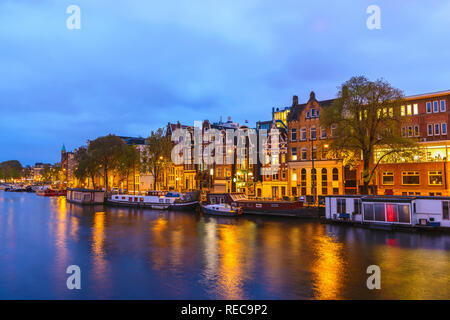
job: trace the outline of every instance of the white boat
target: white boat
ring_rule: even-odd
[[[364,224],[380,228],[384,228],[390,226],[397,228],[402,227],[447,229],[450,230],[450,197],[434,196],[374,196],[352,195],[334,195],[325,197],[325,216],[327,220]]]
[[[175,193],[169,192],[162,195],[123,195],[125,194],[112,195],[106,202],[110,204],[122,206],[127,206],[144,207],[159,210],[194,210],[199,204],[197,192],[184,194],[180,193]]]
[[[201,205],[202,211],[207,214],[213,215],[224,216],[238,216],[242,214],[242,209],[239,207],[235,207],[231,205],[224,203],[220,204],[215,204]]]

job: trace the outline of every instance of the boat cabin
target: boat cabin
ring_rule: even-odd
[[[416,196],[359,196],[351,195],[339,196],[325,196],[325,218],[331,220],[350,221],[372,224],[390,224],[412,226],[421,225],[441,227],[450,227],[450,220],[449,216],[450,206],[450,197]]]
[[[67,201],[75,203],[84,204],[103,204],[104,202],[105,192],[101,190],[84,189],[78,188],[70,188],[68,189],[67,190]]]

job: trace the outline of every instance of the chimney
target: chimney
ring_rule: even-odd
[[[293,106],[299,105],[298,104],[298,97],[299,96],[295,95],[293,97]]]

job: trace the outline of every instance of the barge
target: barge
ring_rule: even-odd
[[[313,208],[307,208],[303,207],[303,203],[299,201],[271,200],[250,199],[243,193],[208,193],[207,198],[209,204],[220,204],[225,203],[233,206],[242,208],[242,212],[245,214],[265,215],[294,217],[305,218],[318,218],[321,210]]]
[[[342,196],[334,195],[325,197],[325,219],[330,222],[340,222],[355,225],[365,225],[372,229],[390,230],[401,229],[441,230],[450,231],[450,197],[420,196],[366,196],[346,195]]]

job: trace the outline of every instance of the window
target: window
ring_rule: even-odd
[[[427,102],[426,105],[426,111],[427,113],[431,113],[432,112],[431,103],[432,102]]]
[[[411,137],[413,135],[412,126],[408,126],[408,137]]]
[[[405,110],[405,106],[403,104],[400,108],[401,112],[401,116],[405,116],[406,114]]]
[[[411,105],[407,105],[407,115],[411,115],[412,113],[412,106]]]
[[[337,205],[337,213],[346,213],[346,199],[336,199]]]
[[[440,135],[440,126],[439,124],[435,124],[434,127],[435,131],[434,129],[434,134],[436,135]]]
[[[439,112],[439,106],[438,101],[434,101],[433,104],[433,112],[435,113]]]
[[[292,156],[292,160],[295,161],[297,160],[297,148],[295,147],[293,147],[291,151]]]
[[[373,221],[374,219],[373,204],[364,204],[364,220]]]
[[[310,118],[310,112],[308,111],[306,115],[306,118]]]
[[[432,136],[433,134],[433,126],[432,124],[428,124],[427,129],[428,127],[427,133],[428,131],[428,136]]]
[[[375,206],[374,207],[375,221],[385,221],[385,205],[382,203],[377,203],[373,205]]]
[[[339,179],[338,170],[337,168],[333,168],[332,173],[332,177],[333,181],[338,181]]]
[[[446,220],[449,220],[450,218],[449,213],[450,209],[449,211],[450,206],[449,204],[450,202],[448,201],[442,201],[443,214],[442,218]]]
[[[317,159],[317,150],[318,149],[314,148],[312,150],[312,159],[315,159],[313,160]]]
[[[319,111],[321,110],[317,110],[316,115],[318,118],[319,116]]]
[[[443,183],[442,171],[429,171],[428,173],[429,181],[429,185],[442,185]]]
[[[314,184],[317,180],[316,175],[316,168],[315,168],[311,170],[311,179],[313,180],[311,180]]]
[[[441,112],[445,112],[446,110],[446,102],[445,100],[441,100],[440,103],[440,110]]]
[[[354,214],[361,214],[362,212],[362,203],[361,199],[357,198],[355,198],[354,201]]]
[[[446,135],[447,133],[446,123],[442,123],[441,126],[441,133],[442,135]]]
[[[321,172],[322,173],[321,177],[322,183],[322,194],[324,195],[328,194],[327,185],[327,169],[323,168]]]
[[[311,109],[311,117],[315,117],[315,109]]]
[[[419,128],[418,124],[417,126],[416,124],[414,127],[414,134],[416,137],[420,135]]]
[[[292,129],[291,132],[291,141],[296,141],[297,139],[297,133],[296,129]]]
[[[293,169],[292,174],[292,181],[297,181],[297,174],[295,169]]]
[[[321,130],[321,139],[325,139],[327,137],[327,133],[326,128],[322,127]]]
[[[306,169],[302,169],[301,172],[301,185],[302,187],[306,187]],[[303,194],[306,194],[306,190],[305,188],[305,193],[301,193]]]
[[[403,185],[419,185],[420,181],[419,171],[405,171],[403,172],[402,173],[402,181]]]
[[[413,104],[413,114],[416,115],[419,113],[418,110],[418,104]]]
[[[305,141],[307,139],[307,135],[306,128],[302,128],[301,131],[301,140]]]
[[[302,150],[302,160],[306,160],[307,158],[307,150],[305,146]]]
[[[316,127],[312,127],[311,130],[311,140],[316,140]]]
[[[335,137],[337,128],[337,125],[333,124],[331,127],[331,136],[334,137]]]
[[[382,177],[382,184],[385,185],[394,185],[394,173],[392,172],[383,172]]]

